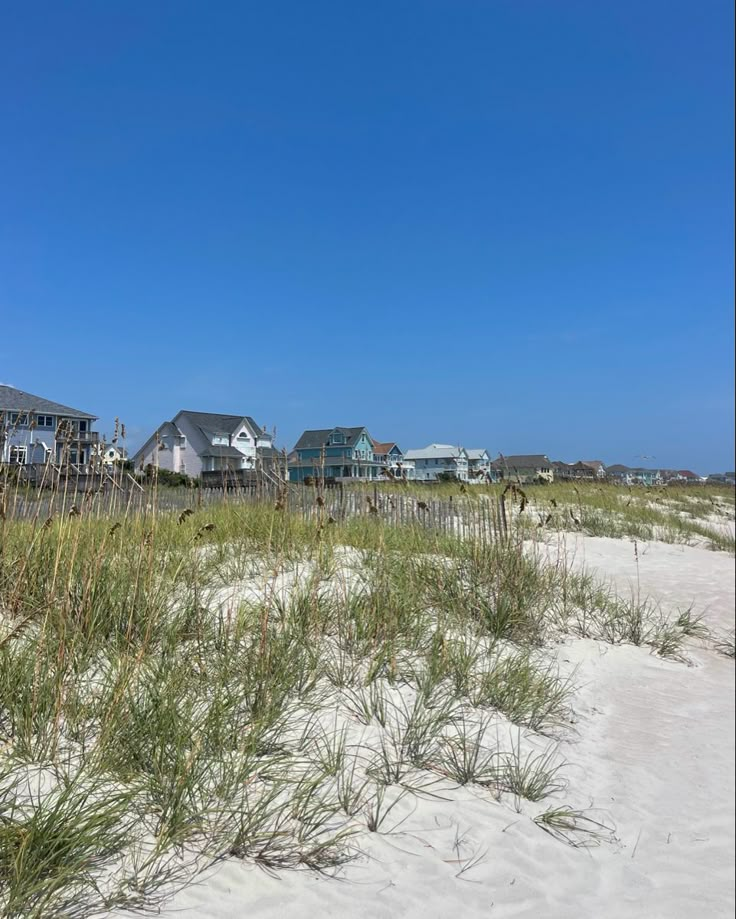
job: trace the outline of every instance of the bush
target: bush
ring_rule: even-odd
[[[458,483],[459,479],[455,473],[446,471],[444,471],[439,473],[437,477],[438,481],[445,483]]]
[[[169,487],[177,487],[182,486],[197,487],[198,481],[182,473],[177,473],[164,469],[155,467],[149,463],[144,470],[144,475],[146,482],[151,482],[157,479],[159,485]]]

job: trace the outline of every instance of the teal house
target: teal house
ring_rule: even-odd
[[[378,478],[384,465],[374,454],[374,443],[365,427],[335,427],[331,429],[305,430],[296,444],[289,462],[289,474],[291,482],[302,482],[306,479],[343,479],[370,480]]]

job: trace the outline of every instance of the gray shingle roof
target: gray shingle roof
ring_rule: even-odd
[[[357,441],[364,430],[367,430],[363,427],[341,427],[340,426],[327,429],[305,430],[297,442],[294,448],[295,450],[308,449],[319,449],[324,446],[328,445],[329,438],[332,433],[336,431],[343,433],[346,438],[346,442],[345,446],[353,446]]]
[[[251,426],[256,435],[262,434],[262,429],[250,416],[221,414],[217,413],[195,412],[187,410],[181,410],[177,415],[184,415],[195,425],[211,433],[220,433],[233,434],[244,420]]]
[[[97,416],[28,393],[7,385],[0,385],[0,412],[31,412],[51,414],[65,417],[96,420]]]
[[[551,467],[552,463],[546,455],[539,454],[537,455],[513,455],[505,456],[494,461],[492,465],[496,468],[523,469],[536,469],[542,467]]]

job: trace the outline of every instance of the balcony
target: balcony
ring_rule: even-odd
[[[66,428],[61,426],[57,429],[56,436],[56,440],[62,442],[67,442],[81,444],[98,444],[100,439],[99,432],[93,431],[83,431],[73,428]]]

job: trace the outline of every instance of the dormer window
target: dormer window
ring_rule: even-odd
[[[249,437],[247,433],[246,432],[242,432],[237,436],[237,440],[241,442],[247,442],[249,441]]]
[[[335,431],[331,436],[330,442],[333,444],[340,444],[340,445],[345,443],[345,437],[343,433]]]

